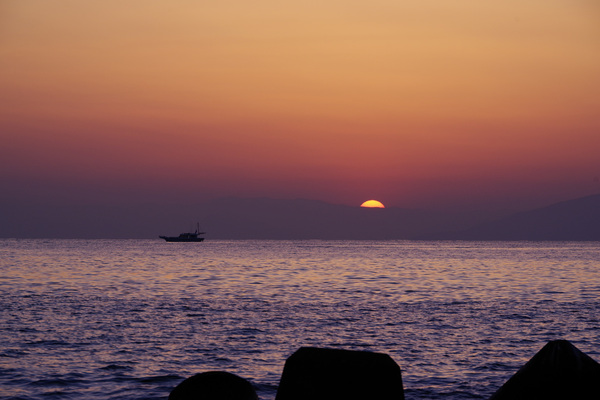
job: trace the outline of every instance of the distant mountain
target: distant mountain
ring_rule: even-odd
[[[140,238],[158,238],[158,235],[171,233],[175,234],[195,226],[197,211],[190,207],[157,205],[123,205],[117,206],[99,205],[58,206],[54,205],[25,204],[13,205],[0,209],[0,237],[9,238],[56,238],[93,239],[106,238],[117,239]]]
[[[464,228],[464,222],[445,214],[396,208],[372,209],[331,204],[319,201],[300,199],[293,200],[262,198],[224,198],[200,204],[186,205],[131,205],[111,206],[103,205],[69,206],[34,205],[18,204],[0,210],[0,237],[27,238],[82,238],[86,239],[103,238],[123,239],[128,238],[156,238],[160,235],[175,235],[194,228],[197,220],[202,230],[207,231],[207,239],[372,239],[406,239],[434,232]]]
[[[499,240],[600,240],[600,194],[555,204],[551,206],[517,214],[492,222],[474,225],[484,220],[479,217],[397,208],[373,209],[331,204],[319,201],[302,199],[290,200],[263,198],[225,198],[199,204],[185,205],[167,205],[161,204],[117,206],[58,206],[17,204],[0,209],[0,237],[30,238],[158,238],[159,235],[175,235],[194,228],[197,221],[207,233],[206,240],[217,239],[373,239],[377,240],[398,239]]]
[[[468,229],[453,233],[434,235],[425,235],[424,238],[437,239],[476,240],[520,240],[543,241],[600,241],[600,195],[592,195],[587,197],[561,202],[545,207],[525,212],[521,212],[492,222],[484,223]]]
[[[319,201],[302,199],[288,200],[261,198],[224,198],[203,205],[202,224],[209,233],[209,238],[246,239],[395,239],[408,239],[415,236],[438,231],[442,229],[457,229],[457,223],[447,216],[437,213],[397,208],[364,208],[330,204]]]

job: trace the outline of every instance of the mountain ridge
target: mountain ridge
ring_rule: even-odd
[[[482,223],[470,228],[455,232],[450,232],[434,235],[427,235],[422,238],[435,239],[468,240],[501,240],[560,241],[600,241],[600,194],[596,194],[560,202],[536,209],[516,213],[493,221]]]
[[[384,209],[331,204],[320,200],[300,199],[247,198],[227,197],[202,203],[183,205],[159,205],[153,204],[120,206],[92,205],[75,207],[40,205],[15,205],[9,209],[3,209],[0,215],[0,238],[80,238],[84,239],[105,238],[119,239],[134,238],[156,238],[160,235],[175,235],[188,229],[199,221],[207,239],[275,239],[302,240],[306,239],[343,240],[575,240],[583,241],[600,240],[600,195],[592,195],[514,214],[498,219],[476,220],[450,213],[389,207]]]

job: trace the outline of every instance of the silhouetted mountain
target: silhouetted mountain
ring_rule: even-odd
[[[287,200],[263,198],[224,198],[200,204],[184,205],[88,206],[14,205],[0,209],[0,237],[33,238],[156,238],[160,235],[176,235],[194,228],[198,220],[202,229],[208,232],[206,239],[378,239],[523,240],[600,240],[600,194],[561,203],[475,226],[481,219],[476,221],[450,214],[397,208],[373,209],[331,204],[312,200]]]
[[[265,198],[225,198],[204,205],[205,210],[202,223],[211,238],[260,239],[408,239],[414,236],[437,231],[441,229],[451,229],[457,227],[450,219],[441,214],[396,208],[364,208],[330,204],[319,201],[301,199],[291,200],[280,200]]]
[[[194,226],[198,216],[197,207],[191,207],[155,205],[120,206],[94,205],[63,206],[30,204],[28,205],[13,205],[0,211],[0,237],[25,238],[79,238],[86,239],[109,238],[119,239],[134,238],[152,238],[165,233],[179,233]]]
[[[160,235],[176,235],[181,232],[194,229],[196,221],[200,222],[202,230],[208,231],[207,240],[214,239],[408,239],[416,236],[444,230],[454,230],[466,227],[463,222],[444,214],[395,208],[371,209],[330,204],[311,200],[287,200],[263,198],[226,198],[196,205],[80,206],[16,205],[4,209],[0,216],[0,237],[35,238],[156,238]]]
[[[469,229],[454,233],[449,233],[437,235],[426,235],[425,238],[436,239],[477,240],[520,240],[543,241],[600,241],[600,195],[592,195],[586,197],[562,202],[530,211],[518,213],[492,222],[482,224]]]

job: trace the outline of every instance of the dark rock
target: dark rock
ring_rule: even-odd
[[[313,348],[301,348],[286,360],[280,383],[275,400],[337,400],[366,400],[404,400],[404,394],[400,367],[386,354],[361,351]]]
[[[516,400],[523,399],[566,400],[600,399],[600,364],[579,350],[567,340],[556,340],[548,343],[495,393],[489,400]]]
[[[173,389],[168,398],[170,400],[258,400],[256,393],[250,382],[234,374],[220,371],[213,371],[198,374],[186,379]]]

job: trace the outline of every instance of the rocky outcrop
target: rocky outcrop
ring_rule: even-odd
[[[600,399],[600,364],[579,350],[567,340],[556,340],[548,343],[501,387],[489,400],[530,400],[534,399],[555,400],[593,400]]]
[[[234,374],[221,371],[212,371],[197,374],[186,379],[173,389],[168,398],[170,400],[259,400],[256,393],[250,382]]]
[[[362,400],[366,399],[377,400],[404,400],[404,393],[400,367],[386,354],[361,351],[354,351],[304,347],[295,352],[286,361],[277,394],[276,400]]]

